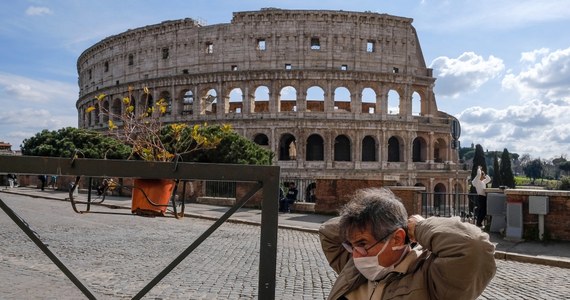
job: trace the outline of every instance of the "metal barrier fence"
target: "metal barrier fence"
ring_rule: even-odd
[[[234,205],[178,256],[136,295],[131,299],[140,299],[168,274],[233,214],[258,192],[263,192],[261,222],[259,272],[258,284],[259,299],[275,299],[275,290],[277,247],[278,204],[275,198],[279,192],[279,177],[280,169],[276,166],[262,166],[211,164],[167,162],[151,162],[137,161],[40,157],[4,156],[0,155],[0,173],[37,174],[51,174],[71,176],[77,176],[76,183],[81,176],[100,178],[105,177],[125,177],[152,179],[164,179],[243,182],[256,183],[242,198],[238,199]],[[96,299],[95,295],[69,270],[37,235],[32,228],[0,199],[0,207],[20,228],[82,292],[89,299]]]
[[[477,205],[476,198],[477,200],[477,194],[467,193],[453,193],[421,192],[416,204],[418,209],[423,217],[437,216],[448,217],[459,216],[463,221],[470,222],[474,222],[474,210]]]

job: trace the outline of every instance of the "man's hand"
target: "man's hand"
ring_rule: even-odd
[[[422,216],[418,215],[412,215],[412,216],[408,218],[408,236],[411,242],[417,242],[415,238],[415,229],[417,222],[418,222],[425,219]]]

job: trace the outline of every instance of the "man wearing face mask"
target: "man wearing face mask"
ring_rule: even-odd
[[[398,198],[388,189],[374,188],[357,191],[350,202],[343,207],[339,217],[331,219],[322,225],[319,231],[323,251],[330,265],[339,275],[327,299],[476,299],[483,291],[495,274],[494,245],[490,243],[488,235],[472,224],[464,223],[457,218],[442,218],[434,217],[425,219],[418,215],[408,218],[406,210]]]

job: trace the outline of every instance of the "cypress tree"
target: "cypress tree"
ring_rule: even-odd
[[[510,188],[514,188],[515,184],[514,175],[512,171],[511,164],[510,154],[506,148],[505,148],[502,154],[500,164],[500,173],[501,181],[502,185],[506,186]]]
[[[502,180],[501,175],[499,162],[498,157],[496,152],[494,155],[494,161],[493,166],[494,172],[492,180],[492,186],[493,188],[497,188],[502,185]]]

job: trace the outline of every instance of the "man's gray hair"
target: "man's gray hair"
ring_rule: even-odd
[[[407,222],[408,216],[405,208],[400,199],[389,190],[385,188],[367,188],[356,191],[349,202],[341,208],[340,215],[340,224],[341,236],[348,238],[348,235],[355,230],[364,230],[370,225],[373,236],[378,240],[399,228],[403,228],[407,230]]]

